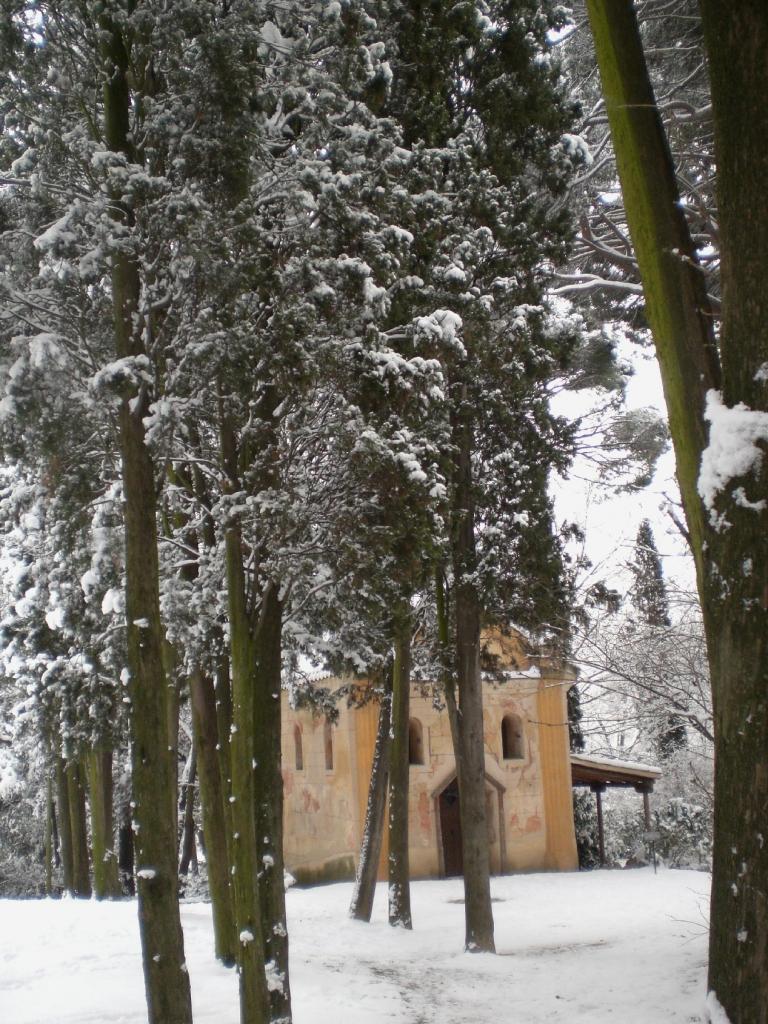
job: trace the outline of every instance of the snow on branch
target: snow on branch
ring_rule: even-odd
[[[610,289],[632,294],[642,295],[643,291],[642,285],[633,282],[608,279],[598,275],[590,274],[576,274],[572,275],[558,274],[556,279],[565,283],[548,291],[550,295],[565,295],[602,289]]]

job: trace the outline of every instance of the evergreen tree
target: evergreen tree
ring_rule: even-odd
[[[580,691],[575,683],[568,689],[567,696],[568,727],[569,733],[569,749],[573,754],[585,751],[586,745],[582,727],[583,711],[581,706]]]
[[[630,565],[635,581],[631,594],[632,603],[646,626],[659,629],[669,628],[671,624],[667,591],[660,558],[649,521],[645,518],[639,526],[635,546],[635,559]],[[659,758],[665,761],[686,744],[686,730],[684,722],[678,714],[665,712],[663,708],[659,710],[661,721],[657,727],[655,740]],[[664,690],[664,680],[658,680],[659,691]]]
[[[635,542],[634,559],[629,567],[635,582],[630,594],[631,600],[642,621],[648,625],[662,627],[670,625],[668,596],[662,569],[661,561],[649,520],[644,519],[639,526]]]
[[[411,267],[418,289],[402,290],[390,313],[401,321],[411,318],[413,344],[440,364],[446,381],[448,445],[444,459],[446,482],[444,578],[449,584],[445,609],[453,631],[451,667],[446,676],[448,705],[452,713],[461,801],[467,949],[493,949],[493,929],[488,881],[479,638],[481,619],[508,621],[509,615],[554,617],[563,611],[560,564],[546,491],[547,467],[567,461],[568,431],[549,414],[545,382],[565,363],[573,339],[549,319],[542,305],[542,262],[564,251],[568,218],[557,204],[571,167],[561,143],[572,113],[560,95],[546,34],[560,23],[556,9],[532,4],[467,5],[452,10],[433,5],[382,4],[392,56],[393,85],[382,109],[401,124],[404,139],[413,151],[409,205],[399,222],[415,236]]]

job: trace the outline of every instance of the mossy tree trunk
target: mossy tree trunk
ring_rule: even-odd
[[[226,966],[234,966],[237,956],[237,935],[235,927],[232,887],[230,877],[232,831],[229,801],[230,783],[229,741],[231,720],[228,659],[221,656],[215,686],[211,673],[198,665],[193,667],[188,675],[193,736],[199,786],[203,836],[214,929],[215,954]],[[167,471],[173,486],[185,488],[200,509],[210,509],[212,502],[206,479],[196,466],[182,468],[174,467]],[[199,535],[210,550],[217,542],[215,525],[210,514],[204,514]],[[190,529],[189,517],[176,512],[175,526],[186,531],[188,546],[198,553],[198,531]],[[198,559],[187,559],[180,571],[181,577],[194,586],[199,574]],[[187,845],[191,857],[192,821],[185,816],[185,833]],[[219,628],[215,627],[211,644],[220,650],[225,644]],[[200,439],[193,429],[192,434],[194,446],[200,447]],[[180,871],[184,869],[183,854]]]
[[[233,893],[238,946],[237,962],[239,979],[241,1024],[268,1024],[271,1017],[270,999],[265,970],[265,949],[259,888],[260,851],[256,833],[256,763],[254,737],[255,698],[254,679],[256,661],[255,640],[244,567],[245,554],[239,521],[233,517],[225,532],[227,586],[229,621],[229,662],[231,686],[231,720],[229,742],[230,804],[232,837],[231,848]],[[221,429],[222,462],[228,475],[228,487],[233,493],[239,489],[237,440],[233,427],[226,416],[222,416]]]
[[[701,4],[711,78],[715,129],[723,295],[720,345],[722,374],[715,355],[689,239],[679,243],[681,215],[675,204],[672,167],[646,70],[632,6],[588,0],[630,229],[637,254],[665,387],[682,494],[695,560],[708,644],[715,713],[715,834],[711,917],[709,983],[732,1024],[765,1024],[768,1019],[768,901],[768,848],[764,826],[768,794],[768,492],[765,455],[756,468],[727,482],[714,500],[717,528],[701,503],[695,483],[706,442],[705,394],[721,387],[723,404],[730,409],[740,403],[757,413],[768,414],[768,301],[764,281],[768,257],[768,203],[766,199],[768,109],[764,101],[768,88],[768,9],[761,0],[735,4],[706,0]]]
[[[150,395],[143,385],[122,395],[119,413],[119,439],[124,497],[127,651],[130,681],[133,799],[133,816],[136,839],[139,917],[149,1024],[192,1024],[191,999],[178,901],[175,813],[176,801],[176,767],[168,742],[168,684],[163,661],[163,631],[160,616],[155,469],[145,435],[144,420],[149,411]],[[135,161],[130,120],[134,106],[129,84],[129,53],[120,20],[112,18],[113,4],[106,4],[100,18],[104,72],[104,127],[106,147]],[[147,356],[140,304],[141,287],[138,255],[124,249],[113,252],[112,292],[115,353],[118,359]],[[131,213],[116,196],[112,206],[114,219],[123,228],[131,225]]]
[[[72,895],[90,899],[91,889],[86,804],[86,788],[84,774],[80,758],[70,757],[66,765],[66,775],[68,798],[70,833],[70,844],[72,860]]]
[[[256,832],[259,849],[259,889],[266,961],[271,965],[271,979],[270,999],[273,1024],[291,1024],[291,1008],[283,849],[283,784],[281,766],[282,617],[283,611],[277,587],[269,582],[263,595],[256,636],[256,662],[253,729],[255,758],[256,814]]]
[[[389,843],[388,864],[389,924],[408,929],[412,928],[410,895],[409,842],[409,714],[411,659],[411,622],[410,609],[406,606],[400,609],[395,621],[394,657],[389,778]]]
[[[265,951],[258,883],[260,855],[255,826],[255,754],[253,732],[255,705],[253,678],[255,654],[248,609],[243,563],[243,549],[238,525],[233,522],[226,531],[226,549],[232,695],[232,718],[229,744],[231,785],[232,875],[236,927],[238,936],[238,973],[239,977],[241,1024],[268,1024],[272,1015],[265,971]]]
[[[91,816],[91,835],[93,866],[93,884],[94,894],[97,899],[117,898],[120,894],[117,856],[114,847],[115,834],[113,808],[112,750],[102,747],[89,750],[87,756],[88,781]]]
[[[353,919],[369,922],[371,918],[383,838],[391,746],[392,669],[386,672],[387,686],[381,697],[363,832],[359,861],[349,913]]]
[[[226,532],[227,578],[230,618],[230,661],[232,713],[230,761],[232,795],[233,835],[237,836],[235,855],[235,904],[253,925],[246,926],[250,948],[240,947],[241,995],[252,1012],[267,1013],[265,1020],[289,1024],[291,1013],[287,927],[284,896],[281,748],[281,683],[283,610],[276,582],[265,569],[269,554],[267,541],[245,545],[239,520],[234,516]],[[247,442],[240,446],[237,432],[226,415],[220,416],[222,459],[230,492],[240,491],[242,468],[247,468],[251,492],[279,488],[278,444],[273,421],[279,402],[275,387],[265,384],[252,413],[261,425],[258,453]],[[247,871],[252,893],[247,896],[242,892]],[[269,968],[271,988],[268,993],[265,963]],[[237,926],[240,937],[244,928],[238,915]],[[247,799],[248,814],[240,799]],[[256,958],[262,957],[259,972]]]
[[[212,680],[209,675],[198,669],[192,672],[189,679],[191,698],[193,733],[198,754],[200,797],[208,876],[212,907],[216,957],[229,966],[236,962],[237,946],[230,878],[227,836],[230,831],[226,808],[226,782],[222,780],[219,753],[220,742],[216,713],[216,698]],[[224,748],[229,745],[224,737]]]
[[[218,756],[225,811],[225,816],[229,822],[231,806],[227,798],[231,787],[231,763],[229,747],[229,738],[231,733],[232,717],[232,689],[229,657],[223,655],[218,661],[216,668],[214,689],[216,722],[218,735],[217,756]],[[231,838],[231,828],[226,835]]]
[[[174,773],[174,783],[173,787],[174,797],[173,804],[174,824],[177,834],[179,829],[179,802],[176,796],[179,791],[179,743],[180,721],[180,687],[178,679],[178,671],[179,659],[177,651],[166,639],[163,644],[163,654],[167,685],[167,742]]]
[[[465,948],[469,951],[495,952],[494,929],[490,891],[490,870],[485,795],[484,731],[482,689],[480,670],[480,600],[474,581],[476,566],[475,519],[471,461],[472,443],[472,412],[465,397],[459,402],[453,428],[456,454],[454,470],[455,490],[452,531],[452,552],[455,587],[456,675],[458,697],[458,712],[453,733],[458,742],[455,752],[459,795],[465,901]]]

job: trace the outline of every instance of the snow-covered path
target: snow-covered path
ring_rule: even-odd
[[[412,891],[414,932],[393,931],[386,923],[385,890],[380,886],[371,926],[346,919],[350,884],[288,891],[295,1024],[581,1024],[661,1024],[699,1021],[704,997],[708,876],[696,872],[644,870],[517,876],[492,880],[498,956],[464,954],[462,892],[459,880],[414,883]],[[1,901],[0,906],[0,1020],[5,1024],[143,1024],[145,1017],[135,905],[66,901]],[[238,1024],[236,975],[212,962],[210,909],[205,904],[183,906],[186,948],[193,989],[195,1024]]]

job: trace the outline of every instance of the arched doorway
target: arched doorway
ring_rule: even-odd
[[[461,827],[458,782],[455,775],[443,788],[433,795],[437,817],[438,860],[441,877],[463,876],[462,832]],[[493,874],[503,874],[507,869],[503,803],[504,787],[486,771],[485,775],[486,811],[490,869]]]
[[[439,808],[439,816],[443,858],[443,872],[445,877],[461,876],[463,872],[462,839],[460,816],[458,783],[455,777],[452,782],[440,793],[438,802]]]

